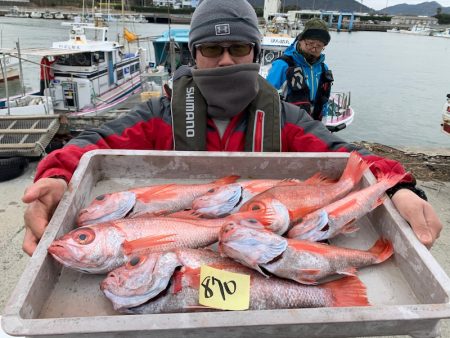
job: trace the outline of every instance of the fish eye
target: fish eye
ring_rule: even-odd
[[[141,265],[146,261],[145,256],[133,256],[130,261],[126,264],[126,268],[128,269],[132,269],[137,266]]]
[[[139,263],[140,259],[139,257],[133,257],[130,261],[130,265],[133,266],[137,265]]]
[[[91,229],[86,229],[79,229],[75,231],[74,232],[72,236],[73,240],[82,245],[90,244],[95,238],[95,232]]]
[[[250,223],[256,224],[259,223],[257,220],[253,219],[247,219],[246,221]]]
[[[95,198],[97,201],[101,201],[105,199],[105,195],[103,194],[104,195],[100,195]]]
[[[259,202],[255,202],[249,205],[249,209],[252,211],[264,210],[265,209],[265,205],[263,203]]]

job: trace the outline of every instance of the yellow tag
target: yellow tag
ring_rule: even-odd
[[[248,275],[240,274],[213,268],[203,265],[200,270],[199,302],[201,305],[224,310],[245,310],[249,308],[250,300],[250,276]]]

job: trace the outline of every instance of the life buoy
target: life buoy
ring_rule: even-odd
[[[265,54],[264,58],[266,63],[270,63],[274,60],[275,56],[276,55],[272,52],[268,52],[270,53]]]

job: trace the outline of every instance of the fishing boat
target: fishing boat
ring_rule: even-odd
[[[445,133],[450,136],[450,94],[447,94],[447,99],[445,105],[444,103],[442,118],[442,125],[441,123],[442,131]]]
[[[417,24],[410,27],[412,28],[408,30],[404,30],[400,29],[399,33],[406,34],[420,35],[427,36],[431,36],[433,31],[429,26]]]
[[[30,17],[33,18],[42,18],[42,13],[38,11],[33,11],[30,13]]]
[[[395,27],[391,29],[389,29],[385,32],[392,33],[398,33],[400,32],[399,28]]]
[[[73,23],[61,23],[65,25],[70,25],[70,33],[69,40],[54,42],[51,48],[42,48],[24,49],[20,51],[21,55],[45,57],[53,57],[57,60],[51,66],[55,77],[50,82],[49,86],[44,92],[52,101],[53,107],[55,112],[73,116],[101,114],[115,108],[135,93],[139,93],[142,89],[140,74],[146,67],[144,49],[138,48],[134,51],[126,51],[122,45],[115,41],[107,41],[107,27],[98,27],[90,23],[83,23],[78,20]],[[90,41],[86,35],[88,30],[97,37]],[[18,51],[14,49],[7,53],[17,55]],[[3,107],[7,106],[3,100]]]
[[[14,6],[3,16],[8,17],[20,17],[21,12],[19,8],[16,6]]]
[[[53,19],[54,17],[53,13],[51,13],[51,12],[47,10],[47,11],[44,12],[42,16],[45,19]]]
[[[444,30],[445,31],[435,32],[434,31],[433,36],[446,38],[450,38],[450,27],[449,27]]]
[[[286,48],[290,46],[294,41],[295,39],[286,34],[272,34],[268,33],[264,35],[261,41],[261,51],[260,62],[261,66],[260,71],[260,75],[266,78],[269,70],[273,61],[282,55]]]
[[[181,65],[193,65],[194,63],[193,59],[188,46],[189,29],[184,29],[178,28],[176,29],[170,29],[166,31],[152,42],[154,50],[154,67],[162,66],[170,73]]]
[[[54,18],[56,19],[63,20],[65,19],[64,14],[60,12],[56,12],[55,14],[54,12]]]
[[[19,78],[19,62],[17,58],[10,56],[5,56],[3,59],[3,55],[0,52],[0,83],[4,82],[6,78],[6,80],[11,80]]]

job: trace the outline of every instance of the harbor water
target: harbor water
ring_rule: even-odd
[[[378,32],[331,32],[331,41],[325,50],[327,64],[333,71],[335,80],[332,91],[351,91],[351,104],[356,112],[355,121],[346,129],[337,134],[348,141],[363,141],[376,142],[391,146],[436,151],[443,150],[450,151],[450,138],[439,130],[446,94],[450,93],[450,39],[434,37]],[[1,47],[14,47],[19,40],[21,48],[42,47],[50,47],[53,41],[68,40],[69,27],[61,25],[61,21],[55,20],[31,19],[0,17]],[[156,36],[168,29],[168,24],[145,24],[135,23],[126,25],[128,29],[141,36]],[[28,90],[39,88],[39,66],[26,62],[23,66],[25,75],[24,83]],[[120,22],[110,23],[109,40],[116,40],[123,27]],[[20,91],[20,81],[10,82],[10,91]],[[151,50],[151,42],[142,42],[141,47]],[[0,97],[4,97],[4,86],[0,83]],[[189,27],[182,25],[172,25],[172,27]],[[31,60],[38,63],[37,58]]]

